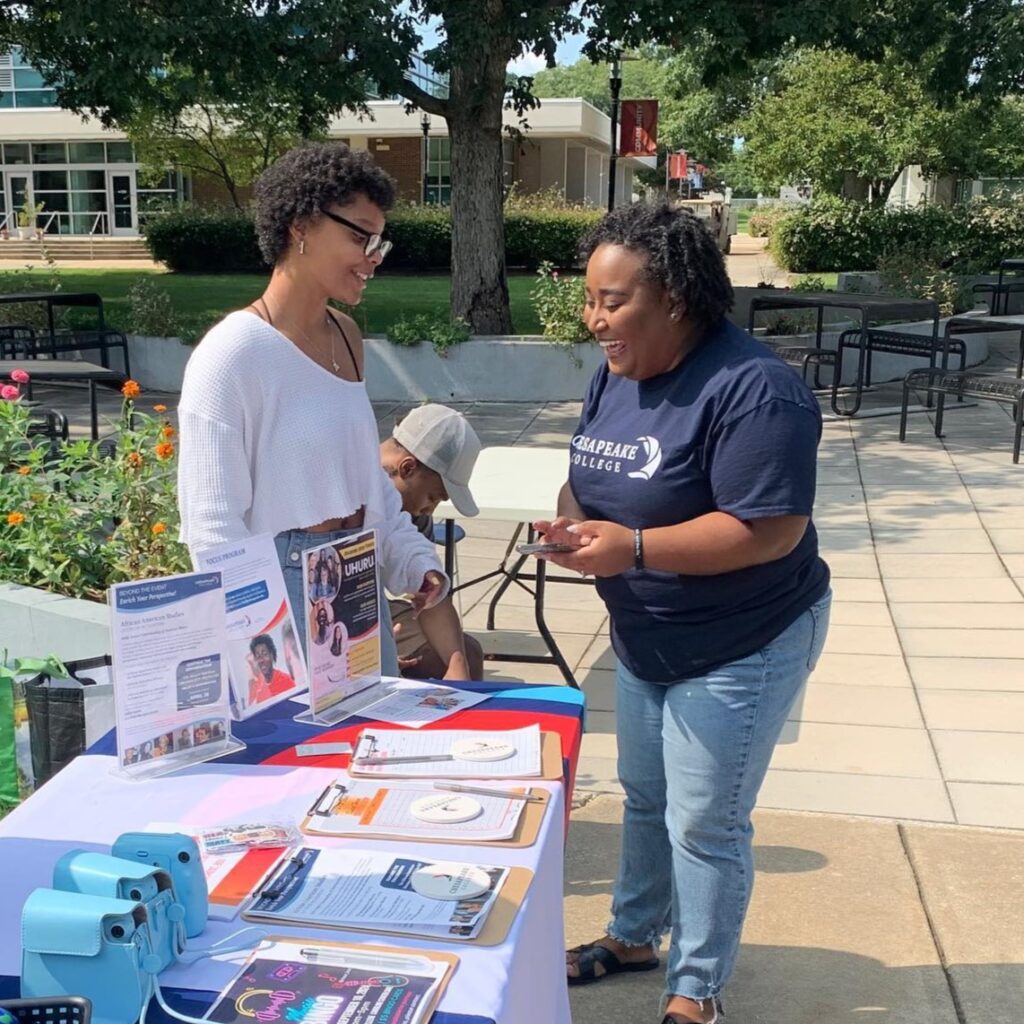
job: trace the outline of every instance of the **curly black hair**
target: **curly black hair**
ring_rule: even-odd
[[[386,212],[393,206],[395,199],[395,181],[375,164],[367,151],[352,151],[345,143],[305,143],[287,152],[261,174],[254,188],[255,227],[260,250],[268,264],[275,266],[289,246],[289,229],[295,221],[314,217],[332,204],[346,204],[361,193]]]
[[[269,650],[272,660],[276,661],[277,655],[276,646],[271,636],[267,634],[261,634],[254,637],[250,642],[250,652],[255,655],[257,646],[264,646]]]
[[[622,206],[610,212],[586,234],[580,247],[585,261],[603,244],[621,245],[645,256],[647,279],[665,288],[674,300],[682,305],[688,318],[707,328],[718,324],[732,306],[734,296],[722,255],[715,240],[697,217],[687,210],[675,207],[667,200],[661,199]]]

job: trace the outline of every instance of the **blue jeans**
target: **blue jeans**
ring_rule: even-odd
[[[657,945],[666,929],[671,928],[666,992],[700,1001],[717,996],[733,971],[753,881],[751,812],[787,715],[821,654],[828,628],[831,594],[826,595],[760,651],[697,677],[665,685],[642,681],[619,664],[617,683],[618,772],[626,793],[621,858],[608,934],[628,946]]]
[[[302,558],[302,551],[363,531],[362,527],[356,529],[322,532],[311,532],[300,530],[289,530],[276,535],[274,539],[278,557],[304,655],[308,658],[306,628],[306,606],[304,602],[303,583],[304,562]],[[379,603],[380,607],[381,641],[381,670],[383,675],[395,677],[399,676],[397,648],[393,633],[389,607],[381,586]]]

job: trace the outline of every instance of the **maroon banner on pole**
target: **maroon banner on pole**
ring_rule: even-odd
[[[668,176],[670,180],[680,180],[688,178],[688,157],[686,151],[675,153],[669,155],[669,165]]]
[[[621,103],[621,118],[619,155],[625,157],[635,156],[642,157],[657,155],[657,124],[658,100],[626,100]]]

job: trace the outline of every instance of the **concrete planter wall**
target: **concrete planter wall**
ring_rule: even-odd
[[[0,649],[7,647],[10,658],[56,656],[64,660],[87,658],[110,653],[108,606],[103,603],[66,597],[51,592],[0,581]]]
[[[366,377],[370,399],[377,401],[556,401],[581,399],[592,374],[603,359],[598,345],[559,346],[535,336],[497,336],[476,338],[456,346],[443,358],[426,342],[413,347],[393,345],[384,338],[371,336],[366,339]],[[178,392],[192,348],[175,338],[155,338],[129,335],[129,350],[133,377],[147,390]]]

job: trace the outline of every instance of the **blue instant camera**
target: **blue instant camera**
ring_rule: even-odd
[[[173,964],[185,947],[185,909],[177,899],[171,877],[166,871],[135,861],[99,853],[72,851],[63,856],[54,867],[53,889],[124,900],[144,904],[149,929],[151,950],[160,958],[160,971]]]
[[[153,976],[160,970],[160,957],[151,950],[146,910],[142,902],[39,888],[29,895],[22,913],[22,954],[21,995],[25,998],[51,997],[57,993],[82,995],[91,1000],[93,1024],[131,1024],[139,1018],[153,991]]]
[[[112,854],[116,857],[143,863],[161,869],[169,874],[172,879],[175,897],[185,910],[184,924],[186,935],[191,938],[201,934],[207,923],[209,895],[198,846],[192,837],[178,833],[158,833],[132,832],[121,835],[113,845]]]

